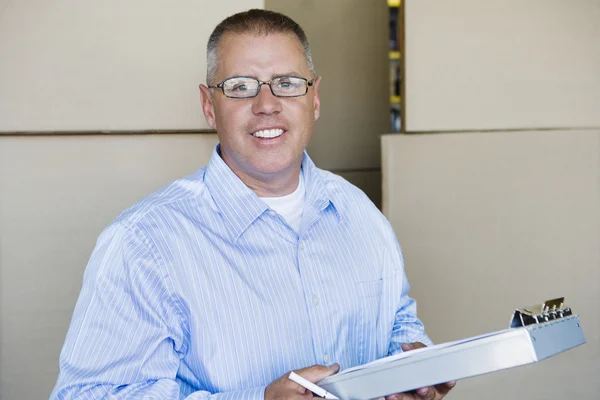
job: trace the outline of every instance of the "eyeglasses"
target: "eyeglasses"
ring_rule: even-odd
[[[269,86],[272,94],[277,97],[297,97],[306,95],[308,91],[308,87],[313,85],[315,80],[313,79],[309,81],[304,78],[289,76],[274,77],[271,81],[264,81],[251,77],[231,77],[214,86],[207,86],[210,88],[218,88],[222,89],[223,93],[226,97],[242,99],[255,97],[259,94],[261,86],[265,84]]]

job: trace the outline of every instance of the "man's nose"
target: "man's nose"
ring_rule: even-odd
[[[270,88],[268,84],[263,83],[260,87],[258,95],[254,98],[253,109],[254,114],[272,114],[281,112],[282,108],[281,99],[273,95]]]

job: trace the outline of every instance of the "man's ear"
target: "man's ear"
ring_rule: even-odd
[[[216,121],[215,112],[210,89],[206,86],[200,83],[199,87],[200,91],[201,103],[203,112],[208,125],[211,129],[216,129]]]
[[[319,118],[320,114],[320,99],[318,90],[321,79],[321,77],[317,77],[313,85],[313,100],[314,114],[314,118],[315,122]]]

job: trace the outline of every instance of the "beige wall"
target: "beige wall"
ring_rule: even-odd
[[[430,0],[405,0],[406,32],[406,134],[382,137],[383,210],[394,226],[404,252],[408,277],[427,331],[437,343],[507,328],[512,310],[562,296],[581,318],[588,344],[536,364],[461,381],[449,397],[465,399],[557,399],[597,397],[597,378],[600,367],[600,130],[600,24],[600,0],[578,0],[570,2],[551,0],[488,2],[473,0],[437,2]]]
[[[588,344],[537,364],[461,381],[450,398],[471,399],[550,399],[595,398],[597,394],[597,377],[600,366],[600,156],[600,129],[584,131],[464,133],[422,135],[386,135],[383,139],[384,212],[393,225],[402,246],[413,296],[417,299],[419,314],[434,342],[449,341],[507,328],[511,313],[515,309],[562,296],[580,317]]]
[[[63,0],[4,0],[0,6],[0,123],[0,131],[90,131],[181,129],[196,129],[208,128],[198,108],[199,99],[198,84],[205,81],[206,66],[205,57],[206,42],[212,30],[224,17],[247,8],[263,8],[264,0],[179,0],[175,3],[158,0],[111,0],[95,1]]]
[[[323,78],[320,87],[322,112],[308,150],[317,166],[339,173],[364,190],[376,204],[380,206],[380,153],[379,136],[391,129],[389,113],[388,24],[388,9],[385,1],[343,0],[265,0],[265,8],[289,15],[303,27],[309,39],[317,73]]]
[[[58,375],[58,358],[81,285],[84,270],[97,238],[102,229],[125,208],[175,179],[193,172],[206,163],[217,141],[216,134],[110,136],[102,135],[76,136],[0,137],[0,399],[47,399]]]
[[[446,1],[426,0],[406,0],[406,38],[405,49],[406,77],[406,131],[452,131],[502,129],[600,127],[600,0],[511,0],[497,1],[465,0]]]

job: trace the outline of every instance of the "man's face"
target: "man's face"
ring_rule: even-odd
[[[243,179],[248,177],[261,182],[275,181],[280,177],[285,177],[299,169],[304,151],[313,132],[314,121],[319,117],[318,79],[305,96],[290,98],[275,97],[267,85],[262,85],[258,95],[253,98],[241,99],[227,98],[220,89],[214,89],[212,94],[205,86],[201,85],[203,109],[207,121],[210,127],[216,129],[221,146],[221,156],[233,171]],[[215,83],[237,76],[253,77],[265,82],[279,76],[296,76],[312,80],[303,49],[298,39],[292,34],[274,34],[258,36],[247,34],[235,34],[227,33],[219,40],[219,64]],[[269,138],[259,137],[264,130],[284,130],[280,136]],[[270,135],[277,134],[281,131],[270,131]]]

